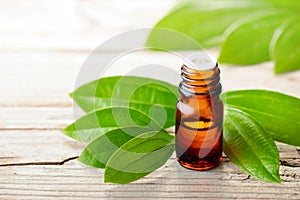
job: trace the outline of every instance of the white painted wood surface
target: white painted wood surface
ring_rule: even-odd
[[[132,0],[93,1],[57,0],[30,0],[26,1],[16,0],[7,1],[3,0],[0,3],[0,17],[1,21],[0,32],[0,199],[148,199],[203,199],[300,199],[300,150],[288,145],[278,144],[281,160],[280,172],[282,184],[273,184],[260,182],[245,174],[237,168],[225,157],[219,167],[207,172],[195,172],[184,169],[177,164],[173,156],[165,166],[146,177],[132,184],[123,185],[103,184],[103,170],[91,168],[83,165],[75,159],[85,145],[67,138],[59,131],[74,120],[71,100],[68,96],[75,86],[77,73],[91,51],[108,38],[123,31],[152,26],[175,4],[173,0],[162,1]],[[223,83],[225,90],[252,88],[266,88],[300,97],[300,72],[289,73],[275,77],[272,72],[272,62],[249,67],[239,67],[221,66]],[[126,70],[131,65],[158,58],[167,62],[170,58],[157,52],[149,54],[139,52],[135,55],[130,55],[114,64],[116,68],[121,67]],[[99,56],[104,56],[112,52],[98,52]],[[216,55],[218,51],[214,50],[210,52]],[[125,73],[117,70],[113,73]]]

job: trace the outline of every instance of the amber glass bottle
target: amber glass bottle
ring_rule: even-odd
[[[184,64],[181,69],[181,73],[182,81],[179,86],[180,97],[177,104],[176,119],[176,153],[178,162],[184,167],[196,170],[206,170],[217,166],[222,157],[222,133],[223,111],[223,104],[219,97],[222,89],[220,82],[220,71],[217,64],[214,66],[203,69],[190,67]]]

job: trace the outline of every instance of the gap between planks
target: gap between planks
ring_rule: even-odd
[[[65,159],[61,161],[54,161],[50,162],[52,161],[36,162],[30,162],[18,163],[14,163],[0,164],[0,167],[15,166],[22,166],[39,165],[62,165],[69,161],[77,159],[80,156],[72,156],[74,157],[70,157]]]

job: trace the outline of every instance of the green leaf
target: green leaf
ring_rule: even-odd
[[[263,90],[243,90],[241,91],[237,91],[227,92],[222,95],[223,102],[228,106],[236,108],[241,110],[249,114],[255,118],[266,131],[276,140],[285,143],[293,145],[300,146],[300,139],[299,135],[300,125],[300,99],[290,96],[276,92],[269,91]]]
[[[140,126],[145,128],[148,127],[154,130],[160,130],[161,126],[156,121],[152,120],[149,116],[142,112],[133,108],[123,107],[108,107],[110,108],[105,108],[97,110],[82,117],[72,124],[65,128],[62,132],[68,136],[75,139],[79,141],[88,142],[94,139],[115,128],[121,127],[136,126]]]
[[[262,62],[270,60],[269,51],[269,44],[274,32],[286,18],[291,13],[287,12],[283,12],[277,9],[272,10],[260,12],[238,21],[233,24],[228,28],[224,34],[224,41],[221,46],[221,50],[219,58],[219,62],[246,65],[256,64]]]
[[[239,167],[250,175],[261,180],[269,182],[280,182],[279,169],[279,154],[276,146],[273,140],[265,130],[249,115],[240,110],[235,108],[227,107],[226,109],[223,130],[223,148],[225,153],[231,161]]]
[[[195,49],[203,49],[201,47],[222,46],[221,53],[219,60],[224,63],[247,65],[268,61],[272,58],[276,62],[275,71],[277,74],[300,69],[299,48],[299,27],[298,23],[300,16],[300,5],[297,1],[275,0],[191,0],[182,2],[182,1],[168,14],[156,24],[149,36],[145,46],[154,49],[180,50]],[[283,23],[283,20],[290,20],[275,32],[275,30]],[[257,17],[257,14],[261,14],[265,17]],[[292,19],[296,16],[297,19]],[[272,41],[270,46],[270,40]]]
[[[300,10],[300,5],[297,1],[297,3],[294,1],[278,0],[263,0],[270,3],[269,4],[277,8],[285,8],[294,12],[299,12]]]
[[[275,73],[278,74],[286,72],[300,69],[300,27],[299,20],[300,22],[300,15],[291,19],[278,28],[274,34],[270,47],[270,52],[271,56],[275,63]]]
[[[85,84],[72,93],[71,95],[75,101],[84,111],[89,112],[101,108],[112,106],[125,106],[135,108],[147,114],[151,115],[151,108],[153,112],[160,112],[163,119],[158,120],[166,127],[174,126],[175,112],[175,107],[179,94],[177,87],[165,82],[153,79],[140,77],[128,76],[115,76],[113,77],[107,77]]]
[[[154,131],[150,129],[146,127],[147,128],[141,127],[133,127],[117,128],[108,132],[103,135],[100,136],[94,140],[84,149],[79,158],[80,159],[78,160],[87,165],[99,168],[103,168],[105,167],[108,160],[115,151],[124,144],[135,137],[143,133],[150,132]]]
[[[120,183],[128,183],[139,179],[145,176],[163,165],[169,158],[172,154],[174,150],[174,136],[169,135],[167,132],[163,130],[157,133],[146,133],[139,136],[133,139],[126,143],[111,156],[106,166],[104,176],[105,182]]]
[[[180,32],[192,38],[204,47],[216,46],[220,44],[223,33],[231,24],[242,17],[247,16],[265,8],[268,3],[261,1],[247,1],[225,0],[198,0],[196,1],[189,1],[183,4],[181,3],[159,22],[155,26],[155,28],[165,28]],[[164,31],[159,31],[159,29],[154,29],[152,33],[149,35],[146,46],[147,46],[172,50],[189,49],[195,49],[195,45],[191,42],[192,46],[186,45],[187,39],[183,39],[173,38],[177,36],[171,32],[168,34]]]

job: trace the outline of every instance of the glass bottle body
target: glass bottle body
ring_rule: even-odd
[[[178,162],[183,166],[190,169],[199,170],[206,170],[217,166],[222,157],[222,134],[223,112],[223,104],[219,97],[221,90],[221,86],[219,82],[219,70],[217,66],[213,69],[200,72],[198,71],[194,72],[194,74],[186,74],[186,66],[183,66],[182,71],[183,80],[180,85],[179,88],[181,95],[177,103],[176,118],[176,153]]]

